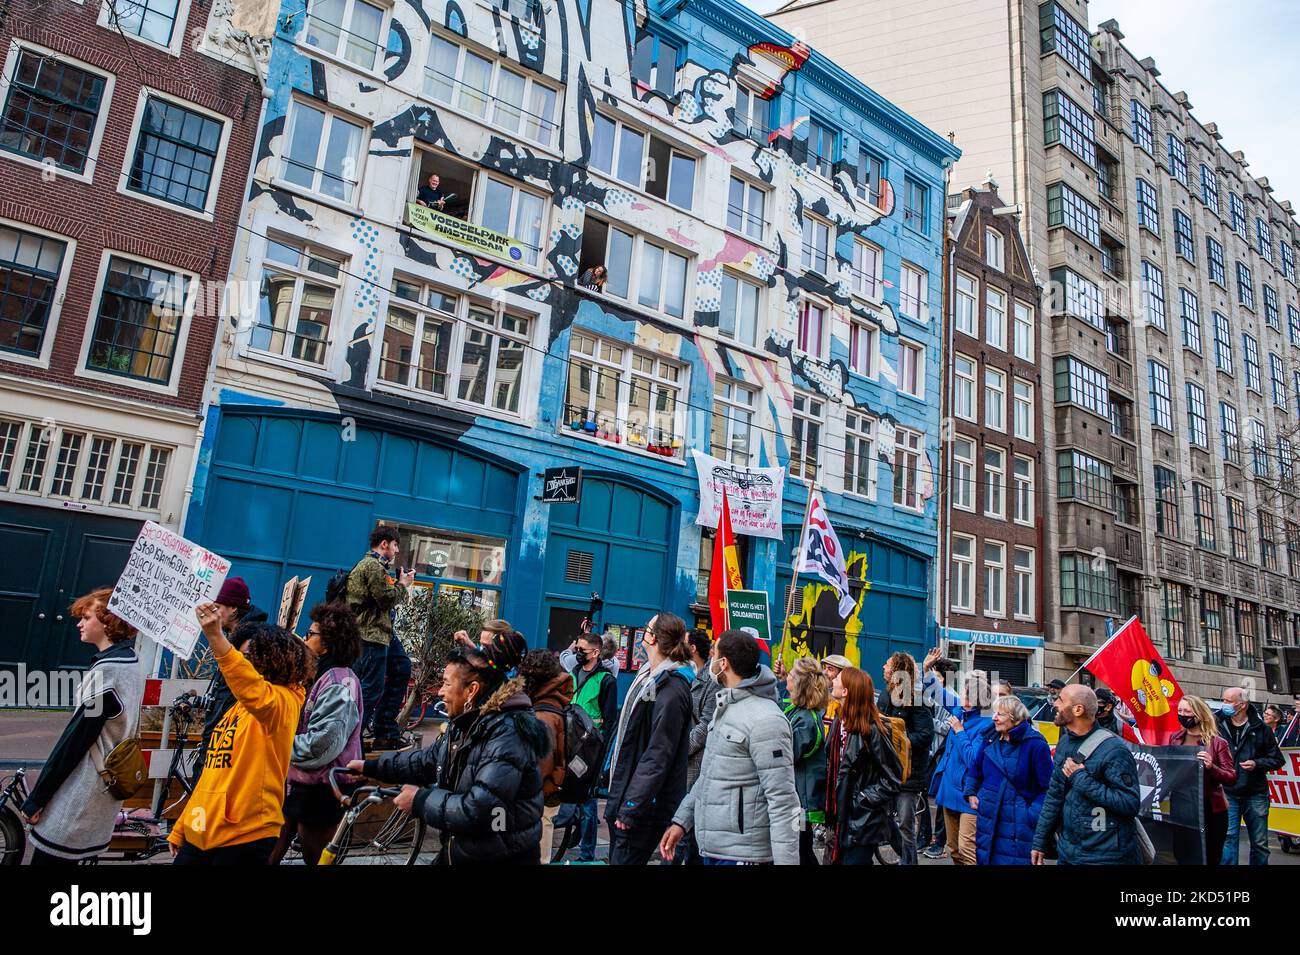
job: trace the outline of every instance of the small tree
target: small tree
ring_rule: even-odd
[[[412,661],[413,680],[397,719],[399,726],[405,726],[409,715],[429,685],[440,673],[453,646],[455,632],[463,630],[476,639],[486,619],[478,608],[463,605],[456,592],[436,593],[433,587],[419,587],[398,609],[394,624],[394,636],[401,640]]]

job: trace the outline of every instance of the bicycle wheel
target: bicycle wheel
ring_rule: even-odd
[[[367,808],[360,814],[349,831],[334,864],[342,864],[349,859],[363,860],[362,864],[387,865],[413,865],[423,846],[426,829],[424,820],[397,809],[386,803]]]
[[[26,843],[25,831],[22,822],[13,810],[7,807],[0,809],[0,866],[16,866],[21,864],[24,855]]]

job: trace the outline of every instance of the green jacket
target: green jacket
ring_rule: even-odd
[[[349,574],[346,593],[346,600],[355,612],[362,640],[385,646],[390,643],[392,636],[392,610],[405,600],[407,589],[389,576],[386,566],[372,551],[361,559]]]

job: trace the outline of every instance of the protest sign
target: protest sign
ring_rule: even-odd
[[[692,454],[696,464],[701,505],[695,524],[714,528],[719,524],[724,489],[728,497],[730,517],[734,533],[778,539],[783,538],[782,509],[785,474],[784,468],[765,468],[736,466],[693,449]]]
[[[744,590],[727,590],[726,597],[729,625],[730,629],[742,629],[750,632],[759,642],[765,653],[770,648],[771,636],[768,595],[766,591]]]
[[[187,660],[192,655],[200,630],[195,611],[197,605],[214,600],[232,566],[228,560],[190,541],[152,521],[146,521],[133,546],[125,568],[108,602],[109,611],[138,629],[140,633]]]

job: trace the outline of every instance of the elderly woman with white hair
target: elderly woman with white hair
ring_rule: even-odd
[[[1053,769],[1052,757],[1047,741],[1031,724],[1026,706],[1017,696],[996,697],[993,704],[994,731],[979,741],[966,775],[965,795],[976,815],[976,862],[981,865],[1029,865],[1035,829]]]

